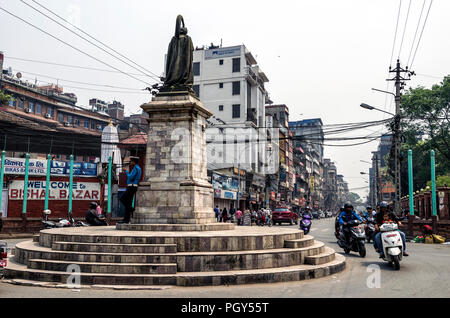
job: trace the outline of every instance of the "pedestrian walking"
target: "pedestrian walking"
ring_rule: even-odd
[[[228,218],[228,212],[225,206],[224,209],[222,211],[222,222],[225,223],[227,222]]]
[[[214,209],[215,215],[217,222],[220,222],[220,211],[218,206],[217,205]]]
[[[236,216],[237,221],[237,225],[240,226],[242,225],[242,216],[243,214],[241,210],[239,209],[238,209],[235,214]]]
[[[123,170],[127,176],[127,188],[125,192],[122,196],[120,200],[125,207],[125,215],[122,221],[117,222],[119,223],[129,223],[131,216],[134,211],[133,205],[133,201],[138,188],[138,184],[141,178],[142,171],[138,164],[140,158],[136,157],[130,157],[131,162],[130,162],[128,170],[125,167]]]
[[[244,215],[244,221],[243,219],[244,224],[242,225],[247,226],[251,226],[251,214],[249,210],[245,210]]]
[[[251,225],[256,224],[257,224],[257,215],[256,211],[252,210],[251,215]]]

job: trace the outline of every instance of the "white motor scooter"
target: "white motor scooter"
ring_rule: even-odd
[[[398,230],[398,225],[394,223],[387,223],[380,226],[381,237],[382,247],[384,254],[384,260],[389,262],[393,265],[395,270],[400,270],[400,261],[402,260],[403,250],[403,244],[402,239]]]

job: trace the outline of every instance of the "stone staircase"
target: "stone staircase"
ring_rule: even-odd
[[[345,258],[312,237],[296,229],[239,227],[235,230],[216,232],[153,232],[112,231],[107,227],[101,228],[72,228],[47,230],[41,231],[39,238],[17,244],[14,257],[10,259],[4,276],[10,278],[49,282],[66,283],[72,272],[66,270],[74,265],[80,268],[81,285],[164,285],[197,286],[284,282],[321,277],[341,271],[345,268]]]

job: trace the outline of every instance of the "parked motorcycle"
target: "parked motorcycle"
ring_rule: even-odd
[[[351,251],[358,252],[361,257],[366,257],[365,238],[365,232],[362,226],[360,221],[356,220],[351,220],[346,225],[349,229],[349,241],[347,242],[345,238],[345,234],[341,233],[340,237],[337,243],[340,247],[344,249],[345,254],[349,254]]]
[[[373,217],[370,217],[366,219],[365,232],[366,237],[367,241],[368,242],[370,243],[371,239],[373,242],[373,238],[375,233],[375,225],[376,223]]]
[[[0,242],[0,278],[2,277],[3,273],[3,267],[4,269],[7,265],[8,250],[8,246],[6,242]]]
[[[44,213],[44,217],[42,221],[41,229],[59,228],[70,227],[75,226],[75,222],[72,217],[65,219],[59,218],[57,222],[52,221],[48,220],[48,216],[51,214],[51,210],[45,210]]]
[[[309,232],[312,224],[311,218],[311,215],[308,213],[306,213],[302,215],[302,218],[300,222],[300,229],[303,230],[303,231],[306,236]]]
[[[382,247],[384,254],[384,260],[390,262],[393,266],[395,270],[400,270],[400,261],[402,260],[403,248],[403,244],[402,239],[398,230],[398,225],[394,223],[387,223],[380,226],[381,237]]]

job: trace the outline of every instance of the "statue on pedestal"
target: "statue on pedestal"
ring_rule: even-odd
[[[193,67],[193,53],[194,49],[192,39],[187,35],[188,31],[185,25],[183,17],[179,14],[176,21],[175,35],[171,41],[168,50],[164,84],[160,91],[161,92],[186,91],[193,93],[193,89],[192,89],[194,80]]]

